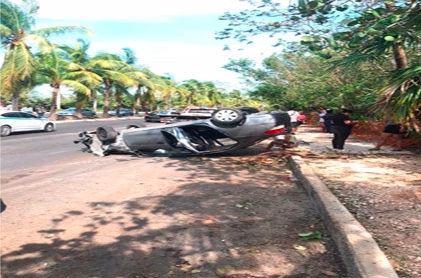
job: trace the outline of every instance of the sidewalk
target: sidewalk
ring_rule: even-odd
[[[347,269],[348,277],[381,278],[397,278],[398,276],[387,258],[369,232],[363,227],[314,172],[301,156],[292,156],[288,159],[295,175],[306,190],[310,198],[320,214],[326,227],[334,241],[341,256],[341,258]],[[385,147],[380,151],[372,152],[367,150],[373,147],[374,143],[357,139],[353,137],[348,138],[345,144],[345,148],[349,150],[348,152],[336,152],[331,149],[332,134],[322,133],[318,127],[306,126],[301,126],[296,134],[298,142],[302,142],[296,149],[313,153],[326,154],[332,153],[340,156],[369,154],[373,153],[377,154],[398,155],[411,153],[406,151],[396,152],[389,147]],[[341,168],[341,161],[336,161],[333,167],[339,169]]]
[[[321,152],[334,152],[332,149],[332,142],[333,134],[329,133],[322,133],[319,127],[304,125],[300,126],[296,135],[298,141],[303,143],[299,145],[299,149],[310,151]],[[394,155],[411,154],[411,152],[404,150],[399,152],[391,151],[395,148],[385,145],[378,151],[368,151],[375,146],[375,142],[362,140],[356,138],[351,135],[345,142],[345,149],[350,150],[343,153],[354,154],[373,154]]]

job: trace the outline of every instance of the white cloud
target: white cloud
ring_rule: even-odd
[[[62,1],[54,0],[39,0],[40,8],[38,15],[41,18],[67,20],[65,19],[78,20],[123,20],[152,21],[167,20],[171,17],[178,16],[195,15],[214,14],[221,15],[227,11],[235,11],[244,10],[248,5],[238,0],[214,0],[210,1],[202,0],[161,0],[147,1],[125,0],[73,0],[65,5],[65,9]]]
[[[122,53],[122,47],[128,47],[134,50],[139,59],[139,63],[147,66],[154,72],[158,74],[170,73],[178,82],[188,79],[197,79],[201,81],[210,81],[226,83],[230,83],[230,88],[240,88],[237,74],[221,68],[232,59],[248,58],[260,63],[261,59],[278,50],[271,46],[275,41],[268,38],[262,38],[256,39],[254,44],[248,46],[243,44],[229,42],[232,51],[221,51],[226,41],[216,41],[212,39],[213,33],[200,32],[200,35],[191,35],[198,40],[191,43],[183,43],[183,39],[174,41],[166,40],[166,33],[161,30],[156,30],[161,35],[149,37],[145,35],[139,40],[140,34],[133,29],[140,21],[147,22],[177,21],[176,17],[199,15],[215,15],[215,20],[226,11],[235,12],[248,8],[247,4],[238,0],[214,0],[210,1],[202,0],[161,0],[147,1],[125,0],[74,0],[65,2],[56,0],[39,0],[40,8],[36,19],[44,19],[44,24],[52,24],[57,26],[70,24],[59,24],[63,21],[70,21],[74,26],[80,22],[94,25],[95,21],[106,20],[115,26],[121,21],[133,23],[119,32],[107,32],[99,32],[95,29],[91,30],[96,34],[91,38],[90,54],[94,55],[98,51],[104,51],[112,53]],[[189,34],[188,26],[184,26],[178,28],[187,28],[180,33]],[[180,31],[176,29],[164,30],[168,32]],[[213,26],[214,22],[210,21],[206,27]],[[242,47],[245,51],[235,51]],[[11,0],[20,4],[20,0]],[[288,1],[278,0],[283,3]]]
[[[158,74],[163,74],[168,73],[174,76],[177,82],[189,79],[196,79],[200,81],[230,82],[231,88],[240,89],[241,86],[238,79],[240,75],[222,68],[222,66],[228,63],[230,59],[248,58],[254,60],[258,63],[264,58],[272,54],[276,49],[270,46],[271,44],[268,39],[262,39],[249,46],[237,43],[233,45],[232,51],[222,51],[223,43],[205,44],[199,42],[195,44],[178,42],[173,42],[132,39],[129,42],[130,48],[134,50],[139,58],[138,63],[147,66],[154,72]],[[91,47],[92,50],[105,49],[111,53],[122,53],[122,48],[127,46],[126,42],[92,40]],[[235,47],[241,47],[244,49],[236,52]]]
[[[214,45],[196,45],[172,42],[170,48],[167,42],[132,40],[129,48],[142,50],[138,54],[139,59],[138,63],[146,66],[155,73],[163,75],[167,73],[175,77],[175,81],[179,82],[190,79],[196,79],[202,81],[225,81],[230,80],[230,85],[239,86],[237,78],[240,76],[221,67],[228,62],[228,57],[231,57],[228,52],[222,52],[220,46]],[[93,41],[91,45],[92,49],[105,49],[113,53],[121,53],[122,46],[117,43],[113,44],[109,42],[98,42]]]

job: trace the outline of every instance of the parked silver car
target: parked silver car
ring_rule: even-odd
[[[56,127],[55,123],[46,118],[43,118],[29,113],[17,111],[8,111],[10,112],[5,112],[0,115],[1,137],[7,136],[14,132],[31,131],[44,131],[49,132],[54,131]]]
[[[127,129],[118,132],[111,127],[99,127],[96,131],[90,132],[85,131],[80,133],[78,139],[73,143],[82,143],[94,154],[102,156],[112,153],[129,153],[138,155],[152,153],[159,150],[173,154],[205,155],[232,151],[248,147],[267,138],[281,134],[287,134],[290,130],[290,118],[287,112],[258,113],[248,114],[238,109],[224,108],[215,111],[209,119],[179,122],[171,124],[151,127],[135,127],[131,126]]]

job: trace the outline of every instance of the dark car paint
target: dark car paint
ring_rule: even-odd
[[[123,117],[126,116],[133,116],[134,114],[132,110],[127,108],[120,108],[118,112],[117,109],[110,111],[109,114],[111,116],[116,116],[118,115]]]
[[[162,116],[161,116],[156,112],[146,112],[144,116],[144,120],[147,122],[160,122],[160,120]]]

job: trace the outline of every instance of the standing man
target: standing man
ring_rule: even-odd
[[[297,130],[298,126],[298,122],[299,112],[294,110],[295,109],[292,109],[288,111],[287,112],[290,117],[291,127],[292,128],[291,131],[292,135],[293,133],[294,135]]]
[[[327,133],[332,133],[331,128],[332,123],[332,118],[334,115],[332,109],[328,109],[330,108],[326,109],[326,113],[323,117],[324,121],[324,126],[326,130]]]
[[[325,121],[324,117],[326,114],[326,110],[325,108],[321,108],[320,110],[319,117],[319,124],[322,130],[322,132],[326,132],[327,131],[325,125]]]
[[[353,123],[349,116],[353,112],[350,110],[346,109],[342,109],[342,112],[337,114],[332,117],[332,131],[334,135],[332,142],[333,148],[334,150],[343,151],[348,151],[344,149],[345,140],[349,137],[350,133],[351,135],[352,125]]]

